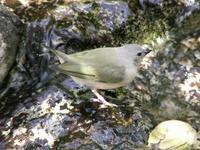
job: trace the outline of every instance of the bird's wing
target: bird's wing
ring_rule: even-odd
[[[102,65],[97,63],[93,64],[88,64],[82,63],[83,64],[70,63],[66,63],[68,62],[61,64],[58,67],[61,72],[68,75],[84,79],[92,80],[98,82],[111,83],[115,83],[122,82],[124,78],[125,74],[125,67],[120,66],[106,65]]]
[[[118,49],[114,48],[99,48],[92,50],[88,50],[81,52],[69,55],[68,54],[68,59],[69,59],[74,62],[77,63],[75,62],[81,63],[85,63],[89,64],[106,62],[109,63],[115,63],[115,64],[119,62],[120,56],[118,52]]]

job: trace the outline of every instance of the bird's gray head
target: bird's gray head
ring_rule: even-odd
[[[136,44],[127,44],[122,47],[127,50],[127,52],[128,56],[132,58],[134,63],[134,64],[138,65],[142,60],[144,56],[148,54],[151,50],[149,49]]]

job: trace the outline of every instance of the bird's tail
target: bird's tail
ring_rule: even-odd
[[[60,63],[64,63],[64,62],[68,61],[69,57],[68,59],[68,55],[63,52],[60,51],[49,47],[43,44],[42,43],[42,47],[46,48],[47,49],[51,52],[57,56],[60,62]]]

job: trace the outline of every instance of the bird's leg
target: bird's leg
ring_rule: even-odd
[[[117,105],[107,102],[102,95],[99,94],[96,89],[92,89],[92,92],[96,95],[97,99],[92,98],[94,99],[92,99],[93,101],[101,103],[107,106],[113,107],[117,107]]]

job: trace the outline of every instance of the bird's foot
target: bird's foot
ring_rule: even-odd
[[[97,96],[96,100],[95,98],[92,98],[93,103],[94,102],[97,102],[102,103],[103,108],[102,106],[103,109],[105,106],[114,107],[119,107],[117,105],[110,103],[105,100],[103,96],[98,93],[97,90],[93,89],[92,92]]]
[[[102,108],[104,108],[108,106],[111,107],[119,107],[117,105],[106,101],[105,99],[101,100],[103,99],[94,98],[91,98],[92,103],[93,102],[97,102],[102,104],[101,107]]]

